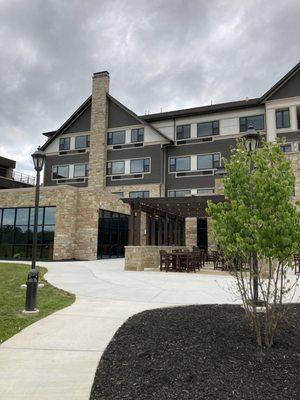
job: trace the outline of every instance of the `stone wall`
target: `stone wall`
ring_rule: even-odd
[[[69,259],[88,260],[94,260],[97,258],[98,214],[100,208],[106,210],[129,214],[130,210],[129,206],[118,200],[114,196],[107,192],[74,187],[65,185],[57,187],[42,187],[40,195],[40,206],[56,206],[56,222],[54,244],[54,252],[53,256],[54,260],[65,260]],[[0,208],[4,207],[34,207],[35,195],[35,188],[26,188],[22,189],[0,190]]]
[[[294,174],[295,176],[295,195],[294,200],[296,201],[300,201],[300,155],[295,153],[291,154],[287,154],[288,158],[291,160]]]
[[[181,246],[125,246],[125,270],[134,271],[142,271],[146,268],[157,269],[160,267],[160,250],[164,250],[169,252],[176,249],[187,249],[187,247]]]
[[[164,189],[163,185],[159,184],[151,184],[137,185],[133,184],[131,185],[127,185],[121,186],[123,185],[115,186],[108,186],[107,185],[106,190],[110,192],[122,192],[124,193],[124,197],[128,198],[129,196],[129,192],[136,191],[149,191],[150,193],[150,197],[164,197]]]
[[[197,218],[186,218],[185,223],[185,231],[186,243],[185,243],[187,247],[192,248],[193,246],[197,246]]]
[[[107,152],[106,145],[106,132],[108,117],[108,105],[107,94],[109,91],[109,76],[107,72],[101,72],[99,73],[95,73],[93,77],[92,102],[91,121],[90,146],[89,167],[89,187],[95,189],[104,189],[106,182],[106,156]]]

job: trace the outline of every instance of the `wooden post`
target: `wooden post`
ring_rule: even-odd
[[[164,218],[163,222],[164,224],[164,234],[163,243],[166,247],[167,246],[169,245],[168,226],[168,219],[167,214]]]
[[[155,219],[153,214],[151,217],[151,245],[155,245]]]

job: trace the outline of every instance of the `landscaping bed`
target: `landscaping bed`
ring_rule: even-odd
[[[21,289],[20,286],[26,282],[28,272],[30,268],[29,265],[9,263],[0,263],[0,344],[27,326],[48,315],[58,310],[66,307],[72,304],[75,299],[74,295],[54,287],[47,282],[43,277],[47,270],[46,268],[38,268],[39,272],[39,282],[45,284],[44,288],[38,290],[38,307],[40,311],[37,315],[23,315],[21,310],[24,310],[26,289]]]
[[[271,349],[261,349],[257,346],[255,337],[246,322],[243,309],[239,306],[231,305],[209,305],[178,307],[146,311],[132,317],[119,329],[103,354],[97,369],[90,399],[95,400],[162,400],[166,399],[215,400],[233,399],[246,400],[293,400],[299,398],[300,304],[291,304],[285,320],[281,324],[275,338],[275,346]]]

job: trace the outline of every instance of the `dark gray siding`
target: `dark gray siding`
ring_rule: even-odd
[[[268,100],[273,100],[292,97],[300,96],[300,71],[299,71],[288,81],[281,87],[271,96],[270,96]]]
[[[51,177],[52,175],[52,167],[56,165],[67,165],[81,163],[88,163],[89,161],[89,153],[78,153],[80,154],[70,155],[49,155],[46,157],[44,175],[44,186],[53,186],[57,185],[56,181],[52,181]],[[86,182],[82,183],[74,183],[73,185],[78,187],[79,186],[87,186]]]
[[[162,159],[162,151],[160,145],[155,145],[151,146],[148,146],[137,148],[122,150],[107,150],[107,159],[108,161],[138,158],[151,157],[151,174],[145,174],[143,179],[134,179],[122,180],[124,179],[114,181],[107,177],[107,186],[131,185],[155,183],[161,183]]]
[[[115,128],[125,126],[136,125],[140,125],[141,123],[136,119],[110,100],[109,99],[108,112],[108,128]]]
[[[10,168],[14,169],[16,166],[16,161],[3,157],[0,156],[0,167]]]
[[[231,153],[231,149],[235,147],[236,140],[231,138],[231,139],[218,140],[211,142],[207,142],[189,145],[171,146],[167,146],[167,171],[168,169],[168,158],[174,156],[179,156],[199,154],[219,152],[221,153],[221,157],[230,158]],[[194,177],[192,176],[176,178],[175,174],[167,174],[166,181],[166,190],[178,189],[201,188],[215,187],[215,177],[211,175],[197,176]]]
[[[289,142],[300,141],[300,131],[295,131],[297,132],[293,132],[279,133],[278,132],[277,137],[281,139],[285,138],[287,142]]]
[[[63,132],[64,134],[81,132],[90,131],[91,127],[91,106],[88,106],[78,118]]]

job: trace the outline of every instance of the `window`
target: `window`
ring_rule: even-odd
[[[124,160],[122,161],[116,161],[108,162],[107,165],[107,175],[115,175],[124,174],[125,172],[125,164]]]
[[[180,140],[190,138],[190,125],[179,125],[181,126],[177,126],[177,140]]]
[[[248,130],[249,125],[253,125],[256,130],[263,130],[264,128],[264,116],[263,114],[261,115],[252,116],[246,117],[241,117],[240,120],[240,132],[244,132]]]
[[[113,192],[111,193],[117,196],[117,197],[122,198],[124,197],[124,192]]]
[[[61,165],[59,166],[54,166],[52,170],[52,179],[68,179],[69,177],[69,165]]]
[[[216,154],[208,154],[198,155],[197,158],[197,168],[198,170],[213,169],[219,167],[220,163],[220,156],[217,152]]]
[[[189,171],[190,169],[190,158],[189,156],[187,157],[173,157],[169,159],[169,170],[170,172],[185,171]]]
[[[34,219],[34,208],[13,208],[9,209],[0,209],[0,216],[3,215],[2,222],[0,218],[0,258],[30,259],[32,255],[33,223]],[[55,219],[56,207],[40,207],[38,214],[38,236],[37,257],[40,259],[53,259],[53,252],[55,225]]]
[[[66,137],[68,138],[60,138],[59,143],[59,151],[63,151],[70,150],[70,137]]]
[[[144,159],[140,159],[130,160],[130,173],[140,173],[149,172],[150,170],[150,159],[148,158]]]
[[[113,145],[124,144],[125,142],[125,130],[121,130],[123,131],[108,132],[107,135],[107,145]]]
[[[132,143],[139,142],[143,142],[144,140],[144,128],[138,128],[136,129],[132,129],[131,132],[131,141]]]
[[[208,194],[213,194],[215,192],[214,188],[199,188],[201,189],[197,189],[197,194],[201,195]]]
[[[287,153],[292,152],[292,144],[284,144],[286,145],[282,145],[281,148],[284,153]]]
[[[132,198],[148,198],[149,196],[149,191],[132,191],[134,192],[129,192],[129,197]]]
[[[289,109],[284,109],[286,110],[280,110],[276,111],[276,128],[278,129],[289,128],[290,126],[290,116]]]
[[[181,197],[190,196],[191,194],[191,190],[183,189],[185,190],[170,190],[169,193],[169,197]]]
[[[219,121],[211,121],[213,122],[209,122],[199,123],[197,125],[197,137],[203,137],[208,136],[219,135]]]
[[[88,135],[84,135],[82,136],[76,136],[75,139],[75,149],[79,149],[88,148],[90,145],[90,136]]]
[[[88,164],[75,164],[74,167],[74,178],[81,177],[87,177],[88,175]]]

